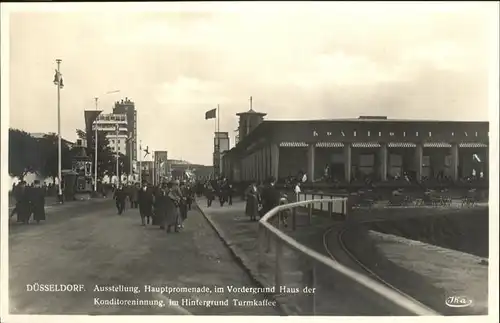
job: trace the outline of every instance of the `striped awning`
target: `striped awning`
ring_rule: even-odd
[[[460,143],[459,146],[461,148],[487,148],[488,146],[487,144],[481,143],[474,143],[470,142],[468,143]]]
[[[376,142],[353,142],[352,145],[353,148],[378,148],[380,147],[380,143]]]
[[[388,142],[388,147],[391,148],[412,148],[416,147],[416,145],[415,143],[405,142],[390,142],[389,144]]]
[[[323,148],[339,148],[344,147],[344,143],[340,142],[318,142],[317,144],[316,142],[316,147]]]
[[[281,142],[279,145],[279,147],[284,147],[291,148],[291,147],[295,148],[302,147],[308,147],[308,144],[304,142]]]
[[[443,142],[427,142],[422,145],[426,148],[451,148],[451,144]]]

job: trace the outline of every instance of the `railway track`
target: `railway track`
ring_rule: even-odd
[[[423,307],[435,312],[438,312],[435,310],[430,308],[419,301],[408,295],[399,289],[382,278],[373,271],[352,253],[349,249],[345,244],[343,240],[343,235],[350,229],[347,227],[342,227],[337,233],[336,240],[339,246],[342,251],[354,264],[354,266],[350,265],[351,268],[351,269],[360,269],[366,273],[367,273],[369,277],[384,285],[400,295],[400,296],[418,304]],[[323,244],[325,251],[331,259],[340,263],[340,261],[333,254],[329,247],[328,239],[334,230],[338,229],[342,225],[337,224],[332,226],[325,231],[323,235]],[[388,221],[387,219],[378,219],[374,220],[366,220],[358,222],[357,225],[369,223],[381,222]],[[359,268],[352,268],[357,266]],[[344,263],[344,265],[349,265]]]

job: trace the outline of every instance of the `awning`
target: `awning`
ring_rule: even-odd
[[[470,142],[468,143],[460,143],[459,146],[461,148],[487,148],[488,146],[487,144],[481,143],[474,143]]]
[[[427,142],[422,145],[426,148],[451,148],[451,144],[443,142]]]
[[[279,145],[279,147],[295,148],[304,147],[308,147],[308,144],[304,142],[281,142]]]
[[[316,147],[321,148],[339,148],[344,147],[344,143],[340,142],[318,142],[317,144],[316,142]]]
[[[415,143],[405,142],[390,142],[389,144],[388,142],[388,147],[391,148],[415,148],[416,146],[416,144]]]
[[[378,148],[380,147],[380,143],[376,142],[353,142],[352,145],[353,148]]]

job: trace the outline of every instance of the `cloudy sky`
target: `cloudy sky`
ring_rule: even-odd
[[[56,58],[61,58],[65,87],[62,91],[62,133],[65,138],[75,139],[75,128],[84,128],[83,110],[94,108],[93,97],[100,96],[101,108],[110,112],[113,102],[126,96],[135,101],[138,112],[139,139],[152,150],[168,150],[171,158],[182,158],[192,162],[212,164],[214,121],[204,121],[204,112],[221,104],[221,130],[230,132],[232,143],[237,123],[235,113],[249,110],[249,96],[254,97],[254,110],[268,113],[268,119],[292,119],[354,117],[361,115],[386,115],[393,118],[488,120],[488,79],[492,34],[492,15],[499,7],[494,3],[387,4],[345,3],[301,4],[232,4],[230,8],[204,4],[172,4],[161,7],[130,7],[126,4],[106,5],[93,4],[86,7],[55,4],[36,5],[45,11],[28,8],[10,14],[10,126],[32,132],[55,132],[57,128],[56,113],[56,89],[52,82]],[[105,92],[117,89],[122,93],[104,96]]]

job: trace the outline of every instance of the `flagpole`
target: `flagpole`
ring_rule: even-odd
[[[142,186],[142,140],[140,140],[139,145],[139,181]]]
[[[218,163],[217,172],[217,176],[220,177],[221,159],[220,154],[220,134],[219,136],[220,128],[220,106],[218,103],[217,110],[217,159]]]
[[[119,163],[118,144],[119,126],[118,122],[117,121],[115,130],[116,132],[115,144],[116,162],[116,171],[117,183],[117,187],[118,187],[120,183],[119,170]]]
[[[61,80],[60,69],[60,65],[62,61],[61,59],[56,59],[57,67],[58,80],[57,89],[57,112],[58,134],[58,182],[59,180],[58,191],[59,199],[60,203],[63,203],[62,188],[62,154],[61,131],[61,122],[60,99]]]
[[[95,145],[95,151],[94,155],[95,159],[94,176],[94,190],[97,194],[97,179],[98,165],[97,167],[98,159],[97,155],[98,153],[98,129],[97,116],[95,122],[94,120],[95,132],[95,141],[94,139]],[[96,112],[98,109],[98,97],[95,97],[95,104]]]

